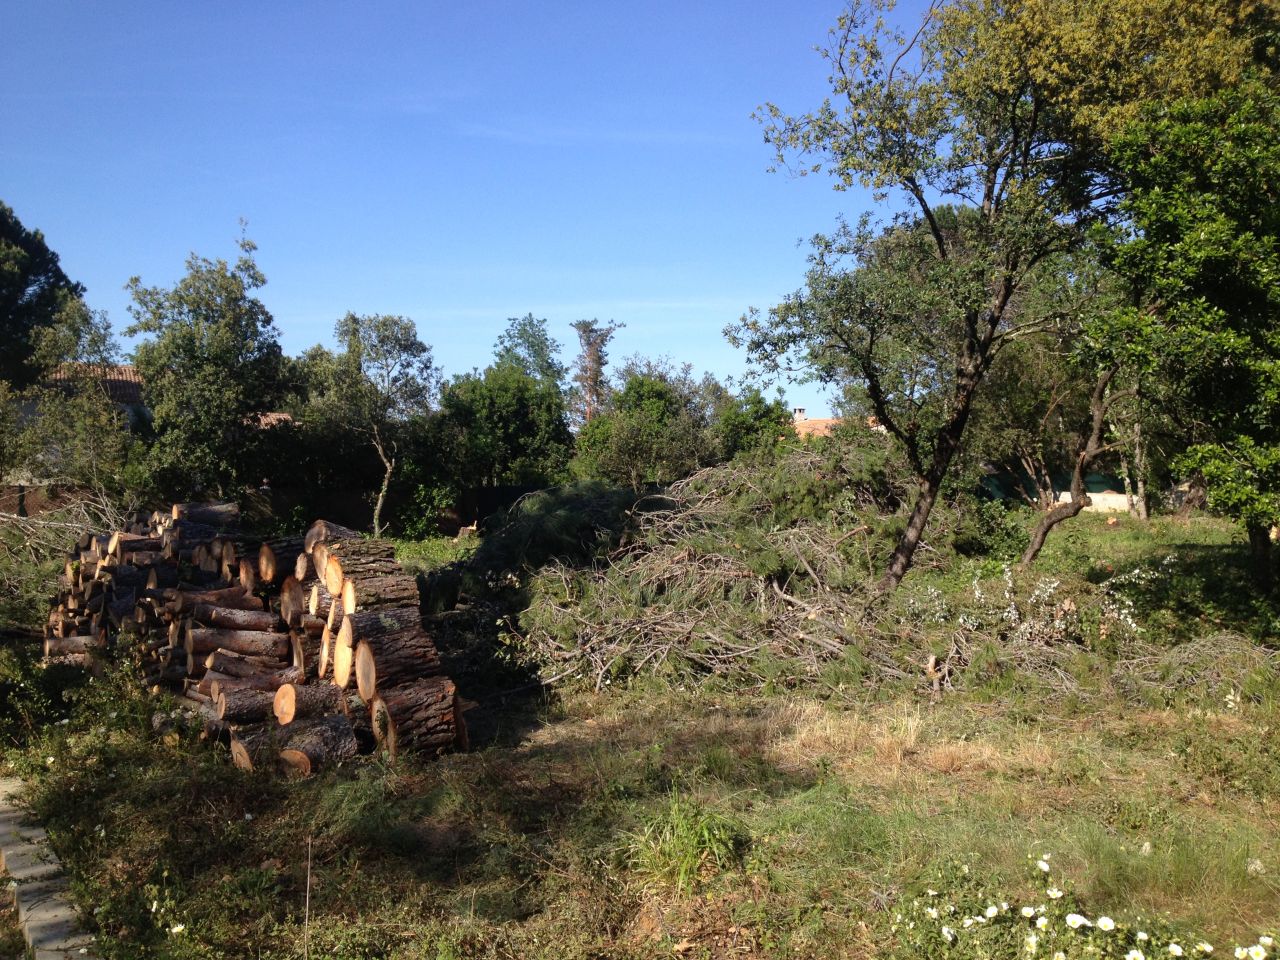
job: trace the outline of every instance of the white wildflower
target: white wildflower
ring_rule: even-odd
[[[1083,926],[1090,926],[1092,925],[1088,919],[1081,915],[1076,913],[1071,913],[1066,916],[1065,921],[1068,926],[1074,930],[1078,929]]]
[[[169,929],[169,933],[172,935],[177,935],[183,933],[186,929],[184,924],[179,923],[172,925]]]
[[[1039,938],[1033,933],[1028,935],[1025,941],[1025,951],[1030,954],[1035,954],[1038,948]]]
[[[1172,956],[1179,957],[1184,956],[1184,950],[1179,944],[1171,942],[1168,946],[1168,951]]]
[[[1062,890],[1055,887],[1051,887],[1046,890],[1046,893],[1049,898],[1055,900],[1061,898],[1064,894]]]
[[[1145,857],[1151,855],[1153,851],[1153,847],[1150,841],[1144,841],[1140,850],[1140,855]]]
[[[1051,870],[1049,863],[1045,859],[1041,859],[1037,861],[1036,866],[1043,872],[1047,873]]]
[[[926,890],[927,895],[931,897],[938,896],[938,891],[930,888]]]
[[[1265,868],[1261,860],[1257,858],[1249,858],[1246,864],[1246,875],[1253,877],[1261,876],[1265,874]]]
[[[1145,960],[1145,954],[1140,950],[1136,948],[1132,948],[1125,956],[1125,960]]]
[[[1274,945],[1274,940],[1271,936],[1263,935],[1258,938],[1258,943],[1265,947],[1270,947]]]
[[[1205,941],[1200,941],[1196,946],[1197,950],[1205,954],[1211,954],[1214,950],[1213,946]]]
[[[1115,927],[1115,923],[1113,919],[1107,916],[1101,916],[1096,923],[1098,929],[1107,932],[1112,931]]]
[[[931,907],[926,909],[926,915],[931,919],[935,920],[939,918],[939,911],[935,908]]]
[[[1021,915],[1025,918],[1030,918],[1034,916],[1035,912],[1034,908],[1027,906],[1023,906],[1020,911]]]
[[[948,926],[943,926],[941,930],[942,936],[949,942],[953,942],[955,938],[955,932]]]
[[[1035,925],[1038,929],[1043,930],[1047,928],[1049,923],[1048,918],[1044,916],[1041,916],[1037,918]]]
[[[1261,944],[1256,944],[1248,948],[1247,953],[1249,960],[1266,960],[1268,955],[1266,950]]]
[[[999,909],[994,905],[989,905],[984,912],[985,912],[985,917],[989,919],[994,918],[998,915]]]

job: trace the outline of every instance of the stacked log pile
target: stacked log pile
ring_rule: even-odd
[[[176,504],[168,511],[136,516],[119,532],[83,535],[66,562],[45,630],[45,660],[96,668],[108,647],[131,657],[151,694],[172,694],[203,714],[206,736],[228,742],[235,764],[247,769],[275,765],[304,776],[362,753],[382,751],[394,758],[403,749],[431,753],[468,745],[457,694],[423,625],[416,578],[397,565],[393,545],[321,519],[301,535],[258,540],[242,536],[235,504]]]

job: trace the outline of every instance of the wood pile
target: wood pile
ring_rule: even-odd
[[[304,776],[364,753],[382,751],[393,758],[403,749],[432,754],[468,745],[457,694],[423,625],[417,581],[395,562],[393,544],[320,519],[302,535],[257,539],[241,534],[237,505],[194,503],[133,517],[123,530],[82,536],[66,561],[45,629],[44,660],[97,669],[108,648],[132,659],[151,694],[172,694],[203,715],[205,736],[228,742],[234,762],[245,770],[274,765]]]

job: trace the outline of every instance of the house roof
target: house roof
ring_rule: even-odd
[[[78,378],[85,377],[97,380],[102,386],[111,402],[123,405],[139,405],[143,403],[143,381],[135,366],[128,365],[88,364],[62,364],[51,373],[50,380],[55,383],[66,383]]]
[[[842,422],[839,418],[806,418],[793,420],[793,426],[799,437],[804,438],[816,436],[829,436],[835,427]]]

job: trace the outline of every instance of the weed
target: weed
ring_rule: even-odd
[[[723,871],[740,866],[749,843],[749,836],[741,823],[732,817],[707,808],[695,800],[673,791],[666,807],[629,841],[631,867],[643,883],[667,884],[682,892],[687,892]]]

